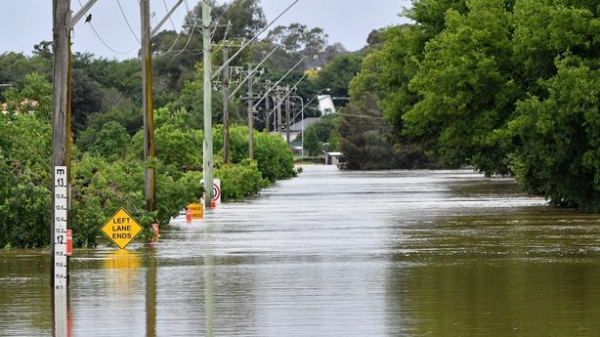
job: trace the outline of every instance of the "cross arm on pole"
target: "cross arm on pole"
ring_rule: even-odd
[[[82,19],[86,12],[88,12],[91,8],[97,1],[98,0],[89,0],[78,12],[71,17],[71,30],[75,26],[78,21]]]
[[[183,2],[183,0],[179,0],[172,8],[167,14],[152,30],[150,35],[151,37],[155,36],[160,28],[171,16],[175,11],[179,5]]]
[[[233,56],[220,67],[215,71],[213,73],[211,79],[215,79],[221,72],[226,67],[247,47],[255,40],[259,37],[258,36],[264,32],[284,14],[300,0],[294,0],[294,2],[290,5],[278,16],[258,33],[243,45],[241,47]]]
[[[292,68],[288,70],[288,72],[281,77],[265,94],[255,105],[254,108],[256,109],[259,105],[267,96],[272,90],[272,88],[273,88],[279,85],[279,83],[289,75],[302,61],[308,57],[309,56],[304,56],[301,60],[296,63]],[[301,80],[304,79],[305,76],[303,76]]]

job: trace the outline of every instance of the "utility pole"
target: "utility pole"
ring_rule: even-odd
[[[141,50],[143,97],[143,102],[144,116],[143,120],[144,124],[144,159],[147,166],[149,166],[149,160],[155,157],[154,130],[153,105],[153,80],[150,41],[151,37],[150,20],[150,7],[149,0],[140,0],[141,16]],[[152,211],[156,210],[155,168],[146,167],[145,174],[145,189],[146,211]]]
[[[248,83],[248,114],[249,148],[249,159],[254,160],[253,152],[254,154],[253,147],[253,109],[254,111],[253,104],[253,82],[252,77],[253,75],[252,66],[248,66],[248,72],[249,76]]]
[[[277,129],[276,131],[281,133],[282,129],[282,120],[281,101],[281,88],[279,87],[277,87],[277,103],[276,101],[277,107],[277,122],[276,120]]]
[[[203,161],[204,191],[205,189],[205,208],[210,210],[212,196],[213,184],[213,157],[212,130],[212,112],[211,105],[212,101],[211,66],[211,52],[210,29],[211,20],[210,15],[210,7],[206,1],[202,1],[203,44],[204,89],[204,99],[203,103],[204,109],[204,126]]]
[[[230,152],[229,139],[229,99],[230,71],[230,67],[228,66],[224,68],[223,73],[224,77],[223,82],[223,135],[223,157],[225,165],[230,163],[229,150]],[[229,48],[226,41],[224,41],[223,48],[223,64],[228,63],[229,52]]]
[[[289,86],[285,86],[286,94],[286,140],[289,147],[290,144],[290,108],[291,110],[290,101],[290,90]]]
[[[265,127],[266,133],[269,133],[270,131],[270,114],[269,99],[268,95],[265,99],[265,122],[266,120]]]
[[[55,263],[57,251],[55,246],[60,241],[58,237],[65,234],[68,226],[68,217],[70,164],[71,115],[70,84],[70,43],[71,17],[70,0],[53,0],[53,36],[54,48],[53,71],[54,82],[53,87],[53,130],[52,153],[53,177],[52,192],[53,198],[52,209],[51,232],[51,285],[53,289],[64,285],[55,284],[55,276],[58,272],[57,262]],[[61,261],[61,272],[66,276],[67,261]],[[56,198],[58,191],[62,196],[60,203]],[[62,278],[56,282],[63,282]],[[63,253],[59,258],[63,259]],[[66,289],[66,280],[64,286]]]

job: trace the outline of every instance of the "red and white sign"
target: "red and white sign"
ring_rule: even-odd
[[[72,256],[73,246],[72,233],[72,229],[67,229],[66,232],[66,240],[67,238],[66,247],[66,255],[68,256]]]
[[[221,188],[220,179],[214,179],[213,182],[212,200],[214,200],[217,204],[221,202]]]
[[[220,179],[213,179],[213,188],[211,194],[212,198],[211,199],[211,204],[220,204],[221,202],[221,196],[222,192],[221,191],[221,186]],[[202,204],[204,204],[204,196],[202,196],[201,201]],[[203,185],[205,181],[201,180],[200,184]]]

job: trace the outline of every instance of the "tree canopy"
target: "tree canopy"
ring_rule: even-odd
[[[405,14],[415,22],[409,25],[393,27],[372,34],[370,49],[364,59],[360,73],[351,82],[349,90],[354,114],[367,114],[372,105],[364,106],[363,98],[374,93],[392,131],[379,137],[396,147],[417,146],[432,160],[450,166],[470,165],[487,174],[513,174],[527,191],[546,195],[553,205],[600,210],[600,170],[597,156],[599,145],[596,128],[598,108],[598,53],[600,46],[596,38],[600,30],[597,4],[589,1],[533,0],[474,0],[464,1],[442,0],[417,0]],[[341,144],[357,144],[347,140]],[[344,131],[344,122],[337,127]]]

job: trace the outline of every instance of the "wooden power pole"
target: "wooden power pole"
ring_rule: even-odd
[[[54,289],[57,269],[55,245],[61,241],[58,236],[65,235],[68,224],[68,194],[70,158],[70,119],[70,96],[69,92],[70,82],[70,45],[71,17],[70,0],[53,0],[53,39],[54,45],[53,76],[54,80],[53,89],[53,130],[52,153],[53,177],[52,191],[53,198],[51,228],[51,285]],[[66,261],[61,261],[61,268],[64,268],[64,274],[66,279]],[[61,195],[61,201],[56,198],[58,191]]]
[[[281,133],[282,131],[282,120],[281,101],[281,87],[277,87],[277,96],[276,101],[277,99],[276,105],[277,103],[276,130],[274,131]]]
[[[291,141],[290,136],[290,114],[291,106],[290,95],[290,90],[289,86],[285,86],[286,94],[286,140],[289,147]]]
[[[230,160],[229,129],[229,99],[230,71],[230,67],[226,66],[223,70],[223,133],[223,158],[225,164],[229,164]],[[223,41],[223,64],[227,64],[229,56],[229,46],[227,45],[227,41]]]
[[[141,37],[142,41],[141,50],[142,74],[144,121],[144,159],[147,166],[150,160],[155,157],[153,104],[153,87],[152,66],[150,41],[151,37],[150,20],[150,7],[149,0],[141,0],[140,4],[141,10]],[[145,189],[146,211],[152,211],[156,210],[155,168],[147,167],[145,173]]]
[[[253,109],[254,111],[253,104],[254,106],[253,99],[253,79],[252,81],[253,71],[252,66],[248,66],[248,78],[249,76],[248,83],[248,120],[249,142],[249,159],[252,160],[254,159],[253,142]]]
[[[270,115],[269,117],[270,111],[269,99],[268,88],[265,100],[265,122],[266,120],[265,127],[266,133],[269,133],[270,131]]]

